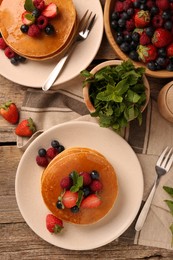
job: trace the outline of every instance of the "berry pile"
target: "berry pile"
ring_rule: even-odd
[[[111,26],[115,31],[116,37],[116,41],[122,51],[129,56],[132,60],[137,61],[141,61],[146,65],[148,69],[155,71],[165,69],[169,71],[173,71],[173,0],[119,0],[115,2],[114,9],[112,13],[110,18]]]
[[[62,193],[58,198],[56,205],[58,209],[62,209],[63,210],[65,208],[70,209],[72,213],[76,213],[79,212],[80,208],[84,209],[85,208],[89,209],[90,208],[94,208],[98,207],[101,203],[101,200],[98,194],[103,188],[102,182],[100,181],[100,177],[99,173],[95,170],[91,171],[93,172],[82,172],[78,173],[75,171],[72,172],[61,180],[60,185],[62,189]]]
[[[0,49],[4,51],[4,53],[9,60],[10,58],[10,60],[13,65],[18,65],[20,63],[24,63],[26,60],[27,59],[17,54],[7,45],[2,36],[0,32]]]
[[[57,16],[58,12],[58,8],[57,8],[56,4],[52,3],[46,5],[44,0],[25,0],[25,2],[24,6],[25,10],[23,14],[22,15],[22,20],[23,24],[21,25],[20,30],[24,33],[25,33],[31,37],[38,37],[41,33],[41,31],[44,31],[47,35],[51,35],[55,33],[55,29],[53,25],[49,22],[49,20]]]
[[[53,140],[51,143],[51,148],[50,146],[47,150],[44,148],[40,148],[38,151],[38,155],[36,157],[36,162],[39,166],[46,167],[53,158],[60,153],[65,149],[63,145],[60,144],[57,140]]]

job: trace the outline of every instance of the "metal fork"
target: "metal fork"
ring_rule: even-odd
[[[150,206],[156,190],[157,186],[159,183],[161,176],[168,172],[170,169],[173,162],[173,153],[172,155],[173,148],[169,149],[167,146],[164,151],[161,154],[156,164],[155,168],[157,175],[152,189],[144,205],[136,223],[135,228],[136,231],[140,231],[142,228],[146,219]]]
[[[42,87],[43,90],[46,91],[51,87],[57,78],[61,71],[63,67],[67,60],[70,56],[78,42],[83,41],[87,38],[93,26],[96,16],[96,14],[95,13],[92,17],[92,12],[89,12],[89,10],[87,10],[80,21],[78,28],[77,33],[72,44],[70,48],[65,55],[57,64],[53,70],[50,74],[45,82]]]

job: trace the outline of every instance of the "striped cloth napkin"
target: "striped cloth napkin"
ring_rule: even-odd
[[[26,138],[17,137],[17,144],[19,148],[25,150],[32,141],[35,138],[41,133],[52,126],[71,120],[82,120],[93,121],[97,123],[97,119],[91,117],[88,112],[83,101],[82,88],[82,80],[80,76],[65,84],[61,85],[55,90],[51,90],[46,93],[39,89],[28,89],[21,110],[21,120],[30,117],[33,119],[36,124],[38,130],[30,139]],[[173,125],[161,117],[158,111],[156,101],[151,100],[147,108],[143,114],[143,121],[142,126],[139,126],[137,121],[133,121],[124,133],[124,137],[136,153],[141,164],[144,176],[144,193],[143,200],[146,200],[154,182],[156,175],[155,168],[155,164],[160,154],[166,146],[173,146]],[[173,222],[173,217],[170,213],[164,199],[171,199],[167,193],[163,189],[163,185],[169,186],[173,187],[173,167],[167,174],[163,176],[157,189],[148,215],[142,231],[136,233],[134,239],[135,244],[171,249],[172,234],[169,227]]]

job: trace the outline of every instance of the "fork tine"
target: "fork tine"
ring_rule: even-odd
[[[89,10],[87,9],[80,21],[78,27],[79,28],[78,31],[81,31],[83,26],[84,21],[87,15]]]
[[[156,161],[156,166],[160,166],[166,153],[168,149],[168,148],[167,146],[161,154],[157,162]]]
[[[169,170],[173,162],[173,153],[169,159],[169,161],[168,161],[165,169],[167,170],[165,171],[169,171]]]
[[[165,168],[167,164],[169,159],[170,159],[170,155],[172,151],[172,148],[171,148],[164,159],[161,166]]]
[[[84,33],[88,26],[89,21],[92,14],[92,13],[91,11],[85,22],[83,25],[83,30],[82,28],[83,32]]]

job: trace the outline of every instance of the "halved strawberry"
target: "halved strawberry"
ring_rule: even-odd
[[[30,12],[26,11],[23,13],[22,14],[22,23],[28,25],[30,25],[34,23],[35,19],[34,15],[33,17],[32,14]]]
[[[62,202],[64,206],[64,207],[69,208],[71,208],[75,206],[78,199],[78,193],[76,192],[72,192],[69,190],[65,192],[62,198]]]
[[[92,194],[90,195],[83,200],[81,204],[80,208],[94,208],[98,207],[101,203],[101,199],[95,194]]]
[[[46,6],[42,12],[42,16],[43,15],[46,17],[50,18],[54,18],[58,13],[58,8],[55,3],[50,3],[50,4]]]

